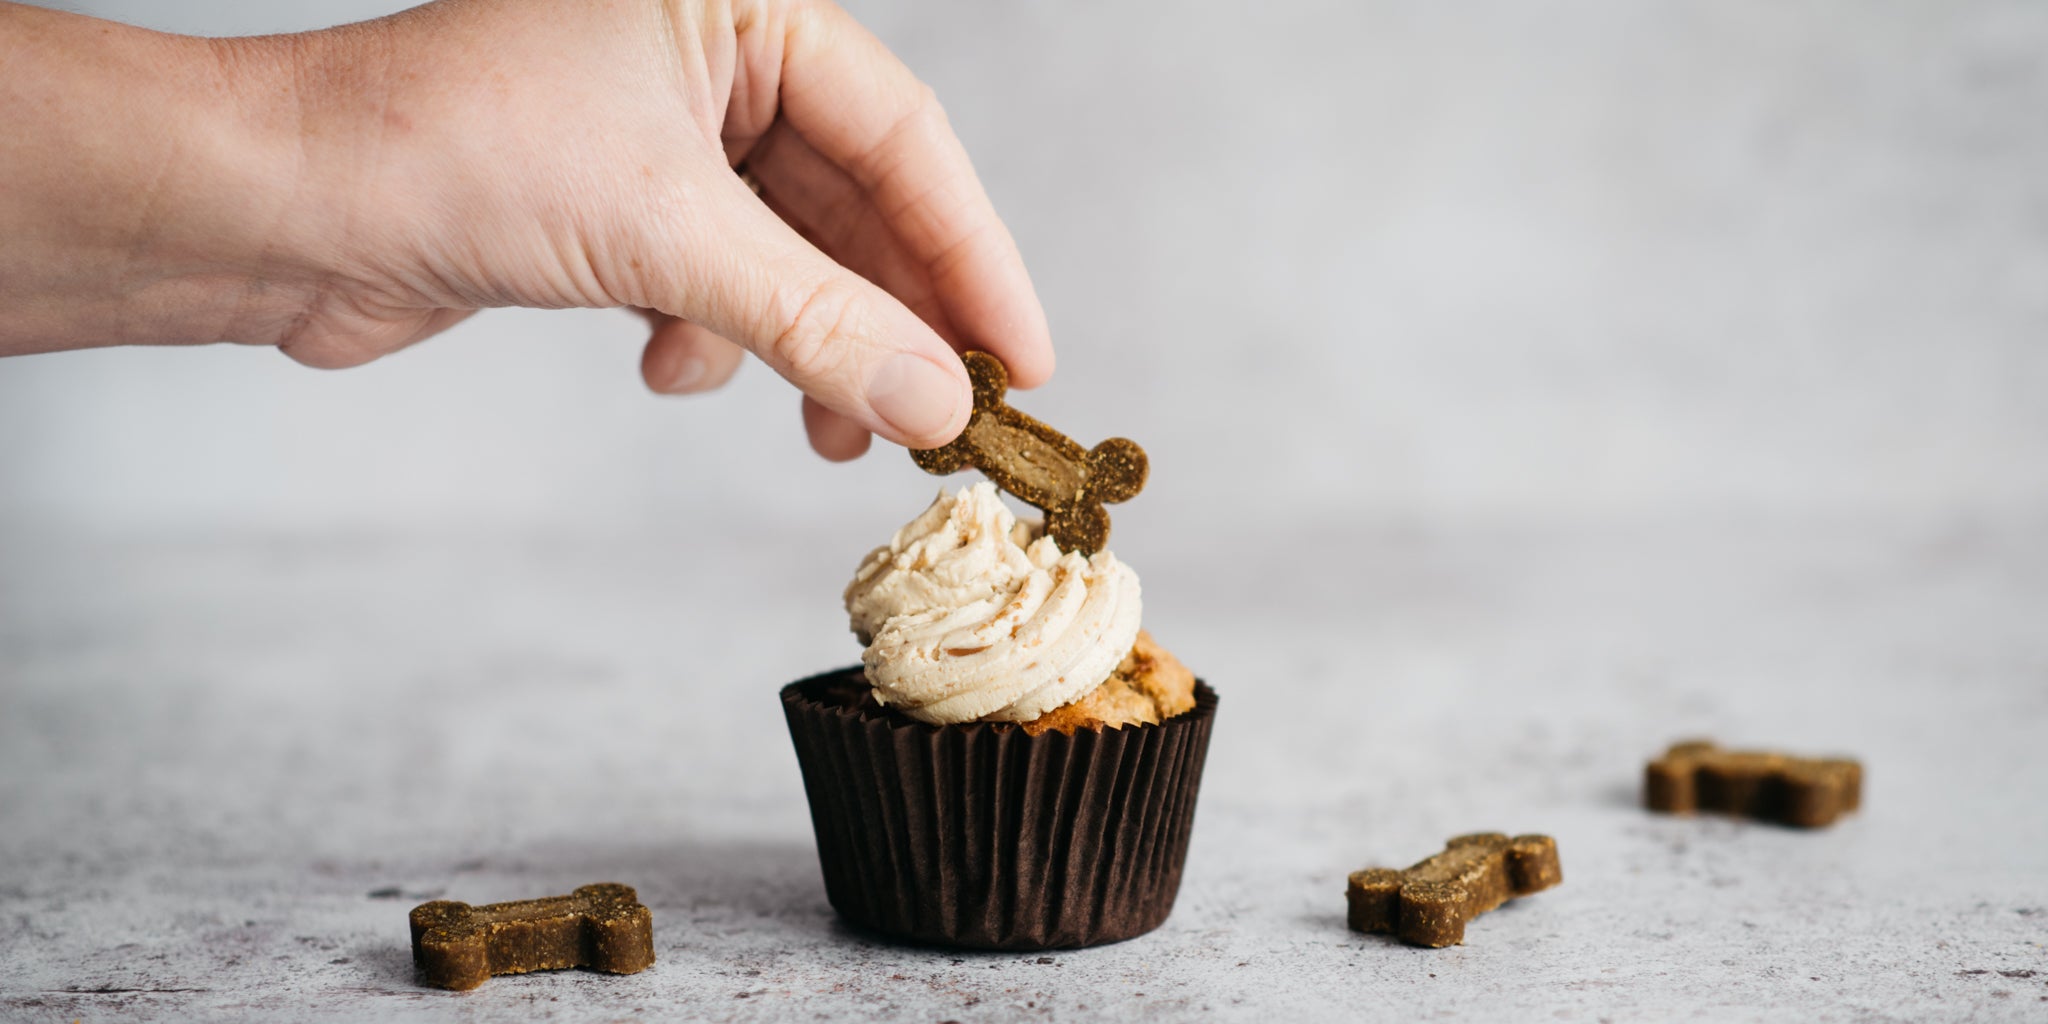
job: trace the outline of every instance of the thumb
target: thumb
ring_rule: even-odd
[[[820,405],[889,440],[913,448],[938,448],[965,428],[971,411],[971,388],[961,359],[937,333],[891,295],[824,255],[767,208],[736,177],[727,174],[705,208],[700,209],[695,239],[703,245],[667,263],[674,272],[669,281],[649,281],[651,306],[698,323],[749,350]]]

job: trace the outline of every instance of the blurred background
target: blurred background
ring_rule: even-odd
[[[1053,325],[1062,367],[1051,385],[1019,403],[1084,440],[1127,433],[1152,450],[1155,481],[1119,523],[1174,522],[1220,540],[1319,523],[1810,517],[2045,516],[2048,501],[2048,7],[2030,3],[1514,2],[980,3],[855,0],[850,8],[937,90],[1026,256]],[[495,311],[438,340],[361,370],[314,373],[263,349],[112,350],[0,361],[0,527],[22,531],[355,531],[450,528],[696,531],[821,528],[851,516],[865,544],[932,489],[898,452],[879,450],[849,468],[817,462],[802,444],[793,390],[754,363],[723,394],[687,400],[650,396],[635,377],[643,326],[625,313]],[[163,29],[217,35],[305,29],[400,10],[400,1],[92,0],[63,7]]]

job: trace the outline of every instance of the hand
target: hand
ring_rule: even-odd
[[[185,261],[160,274],[203,292],[195,258],[233,301],[210,338],[276,344],[297,361],[326,368],[361,364],[429,336],[485,306],[641,307],[655,324],[641,367],[650,388],[679,394],[719,386],[749,350],[802,389],[811,443],[830,459],[860,455],[871,431],[913,448],[941,445],[965,426],[971,396],[954,349],[981,348],[1002,357],[1018,385],[1040,384],[1053,368],[1045,321],[1018,254],[929,90],[843,11],[821,0],[444,0],[379,21],[293,36],[202,42],[121,29],[115,40],[149,52],[134,63],[162,72],[166,51],[201,65],[185,86],[234,122],[213,134],[247,144],[208,147],[166,127],[175,157],[139,175],[158,179],[137,239],[122,239],[120,276],[148,275],[166,251]],[[0,5],[0,59],[10,35],[48,36],[84,19]],[[73,51],[107,64],[108,37],[73,40]],[[762,187],[758,199],[731,168],[743,162]]]

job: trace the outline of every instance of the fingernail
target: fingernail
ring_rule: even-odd
[[[694,356],[685,356],[673,376],[668,390],[675,393],[684,393],[694,390],[695,386],[707,376],[708,366],[705,360]]]
[[[967,391],[960,378],[922,357],[908,353],[897,353],[884,361],[868,379],[867,400],[876,415],[909,441],[940,444],[950,439],[949,430],[955,433],[964,422],[957,424]]]

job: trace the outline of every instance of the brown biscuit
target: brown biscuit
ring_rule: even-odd
[[[1095,730],[1160,722],[1194,708],[1195,675],[1176,658],[1156,643],[1147,631],[1140,630],[1133,648],[1108,679],[1084,697],[1022,724],[1023,731],[1034,736],[1050,730],[1070,734],[1079,729]]]
[[[1001,361],[984,352],[968,352],[963,358],[973,385],[974,406],[969,423],[960,436],[943,447],[910,453],[919,466],[932,474],[945,475],[973,465],[1006,492],[1046,513],[1046,529],[1063,550],[1091,554],[1105,547],[1111,524],[1103,503],[1118,503],[1133,497],[1143,488],[1148,472],[1148,457],[1134,441],[1114,437],[1089,450],[1042,422],[1006,405],[1007,373]]]
[[[1507,836],[1499,833],[1484,833],[1451,838],[1443,851],[1403,871],[1379,868],[1351,873],[1347,885],[1348,924],[1354,931],[1390,932],[1414,946],[1439,947],[1462,943],[1466,923],[1473,917],[1496,908],[1511,897],[1531,894],[1561,883],[1561,868],[1554,839],[1540,835]]]
[[[412,909],[410,919],[415,964],[424,983],[445,989],[467,990],[481,985],[489,976],[578,967],[619,974],[637,973],[654,963],[650,910],[639,903],[634,889],[614,882],[580,887],[570,895],[476,906],[454,901],[434,901]]]
[[[1860,806],[1862,771],[1859,762],[1847,759],[1812,759],[1770,752],[1723,750],[1710,741],[1690,741],[1673,745],[1664,756],[1648,763],[1645,773],[1645,806],[1665,813],[1687,813],[1697,810],[1718,811],[1801,828],[1823,827]]]

